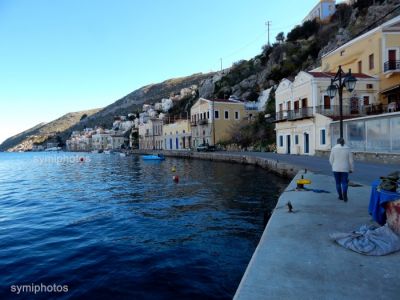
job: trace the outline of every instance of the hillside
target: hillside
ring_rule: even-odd
[[[130,113],[141,111],[143,103],[152,104],[158,102],[163,98],[167,98],[180,93],[181,89],[189,87],[193,85],[199,86],[206,79],[211,77],[215,74],[213,73],[202,74],[204,73],[199,73],[188,76],[179,78],[170,79],[160,83],[147,85],[134,91],[89,117],[82,122],[78,123],[62,133],[61,135],[64,141],[68,138],[73,130],[81,130],[85,127],[89,127],[102,126],[106,128],[112,127],[113,117],[117,115],[126,115]]]
[[[357,36],[371,29],[400,14],[399,0],[358,0],[352,5],[341,3],[336,6],[336,12],[328,23],[319,23],[315,21],[308,21],[294,28],[285,36],[283,32],[276,37],[276,42],[270,46],[265,45],[260,54],[249,60],[243,60],[236,63],[223,75],[209,83],[205,93],[200,96],[225,98],[231,95],[252,101],[257,99],[262,91],[277,84],[284,78],[292,79],[300,70],[310,70],[320,66],[320,60],[322,55],[342,45]]]
[[[93,109],[89,110],[69,113],[51,122],[47,123],[41,123],[31,128],[5,140],[0,146],[0,151],[17,151],[22,150],[24,151],[32,149],[33,144],[38,144],[45,143],[47,140],[56,138],[60,134],[65,131],[69,129],[70,127],[80,123],[81,118],[85,115],[89,117],[97,112],[101,109]]]

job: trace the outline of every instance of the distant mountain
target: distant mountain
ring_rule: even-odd
[[[9,138],[3,142],[0,146],[0,151],[20,151],[20,150],[24,151],[32,149],[33,144],[41,144],[46,142],[47,140],[56,138],[59,135],[66,130],[84,121],[86,114],[87,118],[101,110],[99,109],[94,109],[90,110],[69,113],[51,122],[47,123],[41,123],[29,129]],[[81,122],[81,117],[83,119]]]
[[[214,76],[214,73],[199,73],[188,76],[179,78],[170,79],[160,83],[147,85],[136,90],[125,96],[79,123],[76,124],[61,134],[63,140],[66,140],[74,130],[81,130],[86,127],[88,128],[92,128],[96,126],[102,126],[109,129],[112,125],[114,116],[123,115],[136,112],[141,112],[142,106],[144,103],[149,104],[153,104],[161,101],[161,99],[170,97],[179,94],[182,89],[195,85],[198,87],[206,80]]]

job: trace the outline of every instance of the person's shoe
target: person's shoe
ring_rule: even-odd
[[[340,195],[338,198],[339,200],[343,200],[343,199]]]
[[[348,201],[347,192],[343,194],[343,198],[344,202],[347,202]]]

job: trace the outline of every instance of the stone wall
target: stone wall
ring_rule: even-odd
[[[299,167],[290,164],[284,163],[271,159],[257,157],[247,156],[244,151],[243,154],[229,154],[222,152],[204,152],[182,151],[155,151],[135,150],[134,153],[137,154],[148,154],[157,153],[162,154],[167,157],[178,157],[190,159],[200,159],[214,161],[222,161],[234,163],[248,164],[260,166],[262,168],[272,172],[280,176],[291,179],[297,174],[300,169]]]

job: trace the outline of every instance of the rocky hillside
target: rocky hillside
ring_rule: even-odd
[[[299,71],[312,69],[320,66],[320,59],[323,54],[332,50],[361,34],[400,14],[400,0],[358,0],[352,5],[341,3],[337,5],[337,11],[329,22],[321,24],[315,21],[310,21],[296,27],[285,36],[281,32],[276,38],[276,43],[270,46],[264,46],[261,53],[252,59],[239,61],[223,74],[217,74],[212,78],[206,81],[204,85],[200,87],[200,96],[224,98],[234,95],[240,98],[250,100],[256,100],[262,91],[277,84],[281,79],[286,78],[292,79]]]
[[[41,144],[46,142],[50,139],[56,139],[59,135],[73,126],[83,122],[87,118],[100,111],[100,109],[93,109],[91,110],[69,113],[51,122],[47,123],[42,123],[35,126],[27,130],[5,140],[0,146],[0,151],[7,151],[5,150],[14,151],[26,151],[32,149],[33,144]]]
[[[212,77],[215,73],[198,73],[190,76],[166,80],[166,81],[160,83],[147,85],[136,90],[120,99],[96,113],[62,133],[63,140],[66,140],[70,135],[73,130],[80,130],[86,127],[102,126],[106,128],[110,128],[112,124],[114,115],[126,115],[130,113],[141,111],[143,103],[152,104],[158,102],[163,98],[170,98],[180,94],[182,89],[185,89],[192,86],[199,86],[206,79]]]

